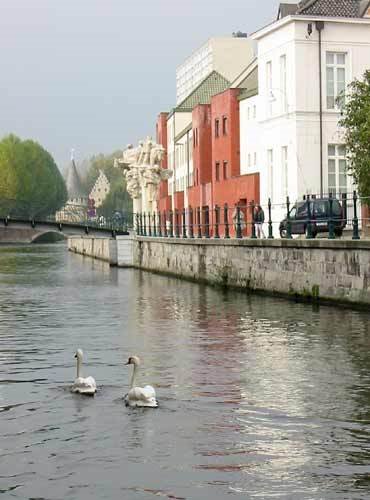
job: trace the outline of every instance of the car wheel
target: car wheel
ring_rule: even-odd
[[[283,239],[287,238],[287,230],[285,229],[279,229],[280,237]]]

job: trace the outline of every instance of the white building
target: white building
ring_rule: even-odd
[[[248,92],[240,103],[241,173],[260,172],[260,201],[265,205],[269,197],[273,204],[272,218],[277,224],[286,214],[284,205],[287,194],[293,202],[306,194],[326,194],[333,191],[336,195],[353,190],[352,182],[346,171],[345,150],[338,122],[340,118],[340,95],[354,78],[360,78],[370,66],[370,17],[369,2],[362,0],[345,1],[317,0],[306,0],[297,6],[296,14],[281,17],[275,22],[256,32],[252,37],[257,43],[258,59],[258,90]]]
[[[225,77],[228,81],[233,81],[253,56],[254,46],[250,38],[242,37],[216,37],[208,40],[204,45],[194,52],[177,68],[176,77],[177,105],[183,101],[212,71],[216,71]]]

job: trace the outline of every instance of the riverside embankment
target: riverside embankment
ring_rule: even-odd
[[[78,253],[105,260],[122,267],[131,267],[200,282],[248,291],[257,291],[310,300],[370,306],[370,240],[335,240],[320,239],[310,240],[269,240],[238,239],[225,240],[134,237],[123,237],[109,240],[109,245],[94,238],[83,237],[69,239],[69,249]]]

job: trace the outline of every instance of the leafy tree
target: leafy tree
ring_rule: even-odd
[[[86,191],[90,192],[95,182],[99,175],[100,170],[104,172],[110,183],[110,191],[103,203],[102,206],[97,209],[98,214],[110,218],[115,211],[123,212],[126,216],[132,212],[132,201],[126,190],[126,182],[121,170],[115,167],[114,166],[114,159],[119,157],[122,155],[122,151],[117,151],[109,155],[100,154],[92,157],[89,165],[84,183],[85,183]]]
[[[359,194],[366,199],[367,204],[370,205],[370,69],[364,73],[362,80],[354,80],[349,86],[349,91],[342,109],[342,118],[339,124],[345,128],[345,140],[348,151],[348,170],[352,175],[358,186]]]
[[[37,217],[52,214],[64,205],[67,199],[67,193],[65,183],[51,155],[36,142],[29,140],[23,141],[12,134],[0,140],[0,210],[17,215]]]

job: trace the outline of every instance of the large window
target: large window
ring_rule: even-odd
[[[281,153],[282,175],[282,194],[285,199],[288,195],[288,147],[284,145],[281,149]]]
[[[282,55],[281,57],[280,55],[280,79],[281,101],[281,110],[282,114],[287,112],[287,85],[286,64],[286,55]]]
[[[223,163],[223,178],[225,181],[228,177],[228,163],[229,162],[225,161]]]
[[[227,117],[223,117],[222,119],[223,135],[227,135],[228,131],[228,121]]]
[[[346,54],[344,53],[326,52],[326,78],[327,100],[327,109],[336,109],[344,102],[344,96],[346,77],[345,72]]]
[[[347,180],[346,149],[344,145],[340,145],[328,144],[328,187],[329,193],[336,195],[347,192]]]
[[[274,150],[271,149],[267,150],[267,173],[268,191],[268,195],[271,200],[272,203],[274,194],[273,189],[273,151]],[[263,202],[265,201],[264,199]]]

